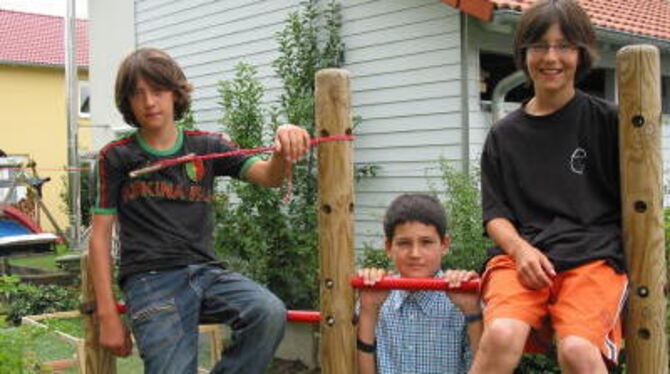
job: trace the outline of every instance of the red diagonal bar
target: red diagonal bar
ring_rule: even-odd
[[[251,149],[240,149],[233,151],[221,153],[215,153],[204,155],[198,155],[191,154],[177,158],[162,160],[140,169],[134,170],[129,173],[130,178],[134,178],[144,174],[153,172],[172,166],[196,160],[204,160],[229,157],[240,155],[247,155],[272,151],[276,148],[274,145]],[[340,141],[354,141],[354,135],[335,135],[333,136],[329,136],[310,139],[310,148],[325,142]]]
[[[443,278],[407,278],[385,277],[380,280],[373,285],[365,285],[362,277],[356,276],[351,279],[351,285],[355,288],[382,289],[418,290],[450,291],[465,292],[475,292],[479,291],[480,281],[473,281],[463,282],[457,287],[451,287]]]

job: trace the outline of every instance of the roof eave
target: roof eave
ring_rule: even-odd
[[[45,63],[31,62],[11,60],[4,60],[0,59],[0,65],[22,66],[23,67],[41,67],[46,68],[63,69],[65,65],[61,64],[55,64]],[[78,65],[78,69],[88,70],[88,65]]]
[[[670,40],[643,34],[634,33],[597,26],[595,26],[595,29],[600,41],[618,44],[643,43],[651,44],[657,46],[663,51],[670,52]],[[516,24],[521,14],[521,11],[506,8],[504,9],[496,9],[493,13],[493,18],[492,23],[507,25],[512,23]]]

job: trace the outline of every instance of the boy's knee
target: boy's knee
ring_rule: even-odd
[[[483,337],[482,344],[485,344],[499,352],[506,352],[521,355],[528,335],[529,328],[524,322],[508,319],[497,319],[489,323],[485,328],[485,332]]]
[[[572,372],[583,373],[595,373],[599,367],[603,365],[602,357],[598,348],[588,340],[584,338],[576,336],[569,336],[560,340],[558,349],[559,361],[565,365],[568,365],[572,370]]]

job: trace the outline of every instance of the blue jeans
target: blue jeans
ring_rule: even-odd
[[[232,332],[232,344],[224,349],[222,360],[213,368],[212,373],[243,374],[263,374],[285,332],[286,310],[283,302],[265,288],[239,274],[211,264],[200,264],[166,271],[154,271],[130,276],[123,285],[132,330],[147,374],[197,373],[198,326],[200,318],[230,325]]]

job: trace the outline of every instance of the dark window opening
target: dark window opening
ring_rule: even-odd
[[[513,73],[517,70],[512,56],[494,53],[482,52],[480,55],[480,101],[490,101],[492,98],[493,91],[498,83],[503,79]],[[576,87],[594,96],[606,98],[606,79],[607,75],[605,69],[592,69],[587,76],[578,83]],[[532,97],[532,87],[524,82],[508,92],[505,98],[505,102],[515,102],[519,103]]]
[[[492,98],[493,91],[499,82],[506,77],[513,73],[517,70],[512,56],[494,53],[481,52],[480,57],[480,101],[490,101]],[[525,83],[516,87],[507,93],[505,98],[505,102],[521,102],[526,99],[531,97],[532,91]]]

